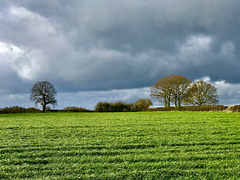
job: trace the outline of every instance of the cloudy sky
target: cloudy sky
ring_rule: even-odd
[[[142,98],[149,98],[149,87],[157,81],[167,75],[176,74],[183,75],[194,81],[198,79],[203,79],[215,85],[218,89],[220,104],[228,105],[233,104],[240,104],[240,5],[240,1],[234,0],[180,0],[70,0],[66,1],[62,0],[0,0],[0,108],[7,106],[17,106],[31,107],[35,105],[29,99],[29,92],[35,82],[45,80],[53,83],[58,92],[57,98],[58,102],[57,108],[63,108],[67,106],[78,106],[93,109],[98,101],[119,101],[132,102]]]

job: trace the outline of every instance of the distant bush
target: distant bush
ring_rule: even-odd
[[[112,106],[111,112],[127,112],[131,111],[131,105],[129,104],[127,104],[123,102],[113,102],[115,103],[111,103],[111,108]]]
[[[240,112],[240,105],[230,105],[232,106],[228,106],[226,110],[228,112]]]
[[[111,107],[108,107],[112,105],[111,104],[107,102],[100,102],[96,104],[98,105],[95,106],[95,111],[98,112],[110,112]]]
[[[95,111],[98,112],[109,112],[109,109],[111,109],[107,106],[110,106],[110,103],[106,102],[98,102],[96,106],[95,107]]]
[[[38,109],[34,108],[27,108],[27,109],[23,107],[15,106],[11,106],[13,107],[6,107],[2,109],[0,109],[0,113],[2,114],[15,113],[35,113],[42,112]]]
[[[224,111],[226,109],[225,106],[221,105],[203,105],[199,106],[189,106],[173,107],[165,107],[151,108],[150,111]]]
[[[149,111],[173,111],[177,109],[176,107],[158,107],[154,108],[150,108]]]
[[[90,112],[92,111],[84,108],[79,107],[69,106],[70,107],[66,107],[61,111],[66,112]]]
[[[31,107],[32,108],[27,108],[26,111],[26,113],[40,113],[41,111],[41,110]]]
[[[179,108],[180,111],[223,111],[225,110],[225,106],[221,105],[203,105],[199,106],[184,106]]]
[[[144,111],[148,110],[152,103],[150,99],[140,99],[134,103],[130,103],[118,102],[99,102],[95,107],[95,111],[98,112],[129,112]]]
[[[6,107],[0,110],[1,113],[24,113],[26,111],[25,108],[17,106],[12,106],[14,107]]]
[[[135,111],[145,111],[150,109],[148,108],[152,105],[153,105],[150,99],[140,99],[133,104],[133,109],[134,107]]]
[[[96,105],[95,110],[97,112],[129,112],[134,110],[132,109],[134,109],[132,104],[127,104],[123,102],[116,102],[112,103],[108,102],[100,102]]]

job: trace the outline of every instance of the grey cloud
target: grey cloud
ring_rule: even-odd
[[[240,42],[239,36],[240,24],[239,17],[240,2],[232,0],[227,1],[223,0],[202,1],[184,0],[180,2],[176,0],[164,0],[134,1],[122,0],[110,1],[100,0],[94,1],[90,0],[50,1],[44,0],[38,1],[26,0],[18,1],[11,0],[0,2],[0,43],[18,48],[22,52],[16,56],[16,52],[10,48],[4,52],[0,48],[1,65],[0,69],[1,75],[1,92],[22,93],[28,92],[32,84],[39,80],[48,80],[54,83],[61,93],[85,91],[93,91],[119,89],[127,89],[148,87],[164,76],[171,74],[179,74],[184,75],[193,80],[200,77],[207,76],[211,77],[212,81],[219,81],[224,80],[229,83],[237,85],[240,81],[239,71],[240,67],[239,52]]]

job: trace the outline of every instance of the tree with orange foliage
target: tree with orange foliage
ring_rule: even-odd
[[[188,103],[195,105],[201,105],[212,104],[216,104],[219,102],[218,99],[217,90],[213,85],[203,81],[196,81],[198,82],[194,82],[188,90],[187,97],[185,100],[187,104]]]
[[[173,75],[170,81],[172,88],[172,101],[175,105],[175,107],[180,107],[185,98],[187,98],[188,89],[189,89],[191,82],[189,79],[183,76],[179,75]]]
[[[159,80],[153,85],[150,88],[151,91],[150,96],[157,99],[160,102],[164,103],[165,107],[170,107],[171,100],[172,88],[170,82],[171,77],[172,79],[172,74],[171,76],[167,76]]]
[[[163,78],[158,81],[153,85],[150,88],[151,91],[150,96],[154,98],[158,99],[159,102],[163,102],[165,105],[165,107],[170,107],[171,102],[173,102],[174,103],[176,107],[180,107],[182,103],[186,97],[186,95],[190,86],[191,81],[185,77],[180,75],[171,75]]]

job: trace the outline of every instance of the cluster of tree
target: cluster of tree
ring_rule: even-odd
[[[203,81],[198,81],[193,83],[187,78],[183,76],[179,75],[171,75],[163,78],[158,81],[153,85],[150,88],[151,92],[150,96],[154,98],[158,99],[158,101],[164,103],[166,108],[167,107],[171,107],[170,106],[172,102],[175,106],[175,107],[179,107],[183,104],[203,105],[210,104],[216,104],[218,103],[218,99],[217,90],[213,85]]]
[[[149,88],[152,90],[150,96],[157,99],[165,104],[165,107],[170,107],[172,102],[175,106],[175,107],[179,107],[183,104],[203,105],[208,104],[217,104],[218,100],[217,89],[211,84],[202,81],[198,81],[193,83],[187,78],[183,76],[179,75],[172,75],[162,78]],[[53,85],[47,81],[40,81],[35,83],[31,90],[30,98],[35,104],[39,104],[42,106],[43,112],[45,112],[48,104],[55,105],[58,103],[55,97],[57,92]],[[128,104],[121,102],[110,103],[106,102],[99,102],[96,106],[95,111],[102,112],[115,112],[138,111],[142,111],[147,110],[152,104],[151,100],[147,99],[140,99],[137,102]],[[86,109],[81,109],[74,107],[67,107],[62,111],[73,111],[77,112],[84,111],[86,112]]]
[[[129,103],[129,104],[122,102],[100,102],[96,105],[95,110],[97,112],[131,112],[140,111],[144,111],[148,110],[152,103],[150,99],[140,99],[134,103]]]
[[[46,81],[40,81],[36,83],[35,83],[31,90],[30,98],[35,104],[39,104],[43,107],[42,112],[49,111],[47,105],[50,104],[54,106],[55,104],[56,106],[57,101],[55,98],[57,92],[53,85],[50,82]],[[152,103],[150,99],[139,99],[137,102],[128,104],[123,102],[116,102],[112,103],[104,102],[100,102],[96,105],[95,110],[95,111],[100,112],[122,112],[139,111],[143,111],[148,110]],[[62,110],[64,112],[90,112],[90,110],[84,109],[86,108],[73,107],[67,107]]]

